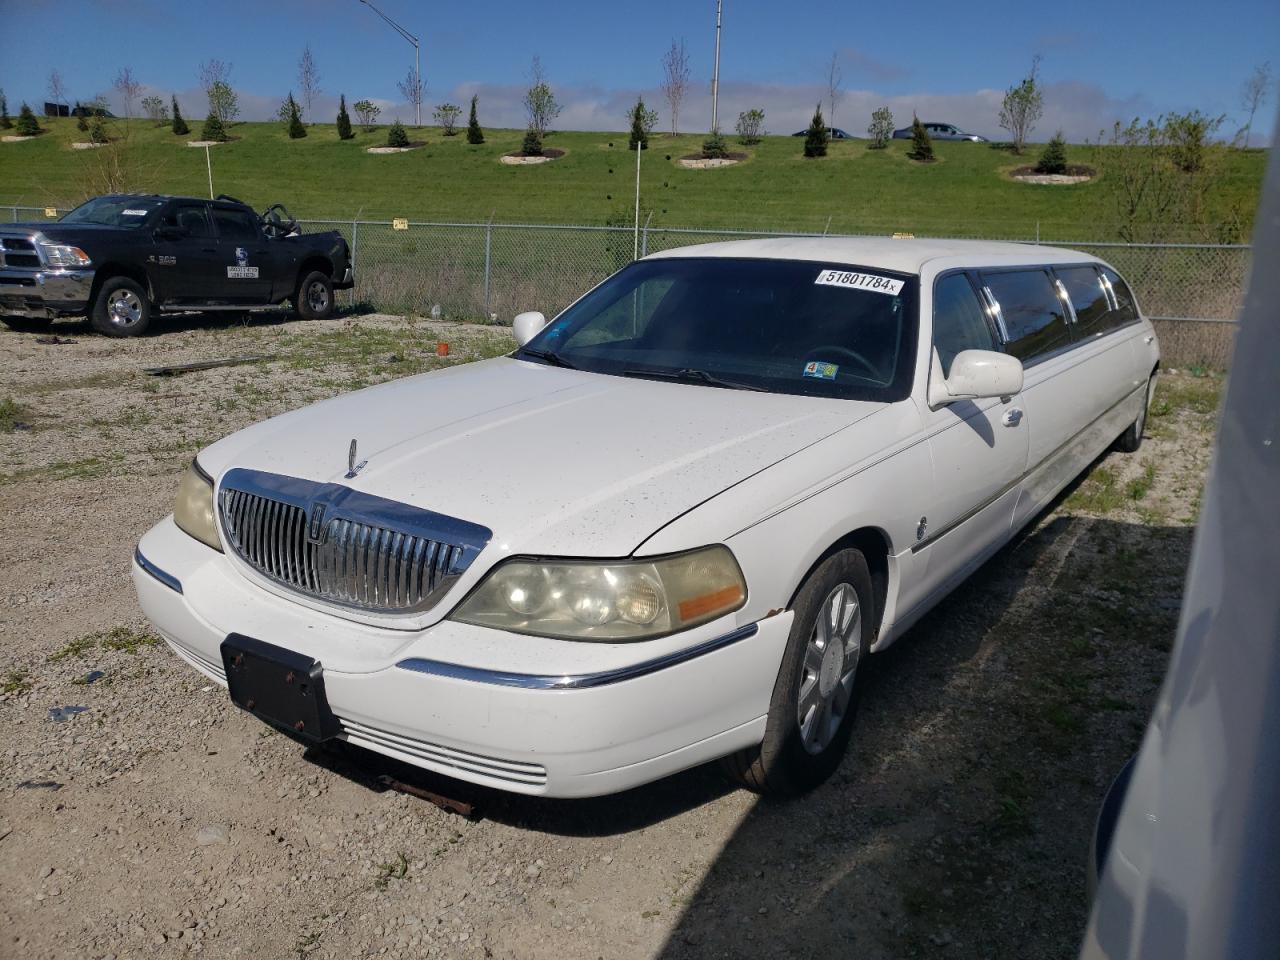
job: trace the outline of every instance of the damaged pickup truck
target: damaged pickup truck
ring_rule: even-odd
[[[53,223],[22,223],[0,226],[0,320],[12,327],[63,316],[87,315],[96,331],[112,336],[136,336],[148,329],[156,313],[199,311],[242,311],[279,306],[288,300],[302,319],[325,319],[334,312],[334,290],[351,288],[354,284],[348,244],[337,231],[303,234],[289,211],[277,203],[259,217],[250,206],[225,195],[215,200],[137,194],[103,196],[89,200]]]

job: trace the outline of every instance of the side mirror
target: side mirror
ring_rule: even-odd
[[[518,345],[523,346],[531,340],[546,324],[546,318],[543,313],[536,311],[528,311],[516,315],[513,321],[513,333]]]
[[[1022,390],[1024,373],[1021,361],[1007,354],[983,350],[963,350],[953,358],[949,377],[943,377],[940,361],[936,349],[932,353],[928,395],[929,406],[935,408],[962,400],[1012,396]]]

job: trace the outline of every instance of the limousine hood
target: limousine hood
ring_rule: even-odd
[[[601,375],[548,366],[504,357],[400,380],[341,396],[269,420],[220,440],[199,455],[201,466],[216,478],[233,466],[334,483],[484,525],[493,531],[491,562],[508,553],[600,557],[628,555],[659,527],[729,487],[881,408],[881,404],[813,399]],[[368,462],[354,479],[345,480],[351,439],[356,439],[358,460]]]

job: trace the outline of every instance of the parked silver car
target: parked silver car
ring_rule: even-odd
[[[947,123],[929,122],[923,124],[930,137],[935,140],[960,140],[974,142],[987,142],[987,138],[980,135],[966,132],[952,124]],[[913,135],[911,126],[894,130],[893,139],[911,139]]]

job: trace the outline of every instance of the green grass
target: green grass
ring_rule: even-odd
[[[1037,223],[1047,239],[1107,240],[1115,236],[1113,208],[1105,178],[1083,185],[1041,186],[1010,181],[1007,171],[1034,162],[1036,147],[1020,158],[986,144],[936,143],[937,164],[920,165],[905,158],[908,141],[894,141],[883,151],[867,150],[866,141],[833,142],[828,158],[804,160],[799,138],[773,136],[748,149],[745,163],[718,170],[686,170],[673,161],[700,149],[702,135],[654,136],[642,162],[642,217],[652,212],[652,226],[703,226],[823,231],[906,231],[954,235],[1034,237]],[[472,147],[462,135],[445,139],[436,127],[410,131],[412,140],[426,140],[428,146],[405,154],[369,155],[364,148],[385,143],[386,126],[343,143],[330,124],[312,125],[305,139],[290,142],[279,123],[241,123],[230,130],[238,140],[211,148],[215,192],[237,196],[259,208],[282,201],[299,217],[478,221],[572,223],[630,222],[635,158],[626,148],[626,134],[567,132],[551,134],[546,145],[567,151],[563,158],[537,166],[503,166],[499,156],[519,149],[522,131],[486,130],[487,143]],[[0,144],[0,203],[67,208],[91,194],[107,150],[74,151],[69,144],[84,137],[70,119],[42,121],[48,132],[31,142]],[[129,135],[125,166],[131,173],[130,189],[203,195],[208,191],[204,150],[189,148],[167,128],[134,120]],[[1209,220],[1222,219],[1234,205],[1253,217],[1266,156],[1262,150],[1230,153],[1209,202]],[[1068,147],[1069,163],[1090,163],[1091,147]]]
[[[23,670],[10,670],[0,678],[0,693],[9,694],[23,694],[31,689],[32,682],[28,673]]]
[[[94,650],[119,651],[136,654],[144,647],[156,646],[160,641],[154,634],[125,627],[116,627],[106,631],[101,631],[71,640],[61,649],[48,657],[48,662],[58,662],[72,658],[83,658]]]

